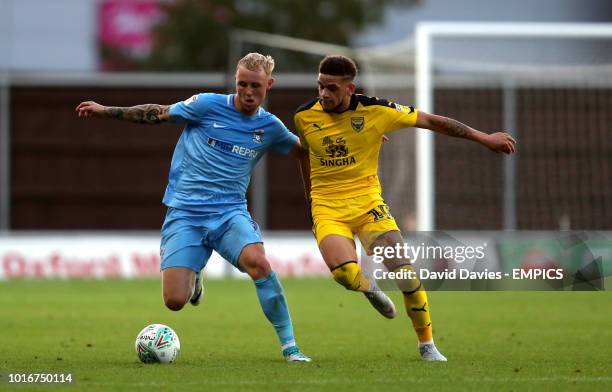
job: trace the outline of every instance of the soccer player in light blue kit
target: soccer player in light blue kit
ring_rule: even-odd
[[[161,253],[162,285],[164,302],[169,309],[178,311],[188,302],[198,305],[203,293],[201,274],[214,249],[239,270],[247,273],[254,281],[261,306],[266,316],[276,330],[285,360],[292,362],[307,362],[311,359],[303,354],[296,344],[286,299],[282,287],[265,254],[259,229],[247,210],[246,193],[253,167],[265,152],[270,150],[299,157],[303,152],[298,140],[275,115],[267,112],[260,106],[274,81],[271,75],[275,63],[271,57],[251,52],[238,62],[236,72],[236,94],[227,95],[207,93],[199,94],[170,106],[150,104],[127,107],[107,107],[88,100],[75,108],[80,117],[109,117],[139,123],[156,124],[168,121],[186,124],[173,155],[168,184],[163,201],[168,208],[162,231]]]

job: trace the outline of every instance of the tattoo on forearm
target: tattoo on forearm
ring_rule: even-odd
[[[158,124],[167,120],[167,116],[161,117],[169,112],[169,106],[165,105],[147,104],[130,107],[107,107],[103,113],[108,117],[137,123],[150,124]]]
[[[444,117],[440,124],[441,131],[450,136],[452,136],[464,138],[468,136],[471,132],[471,128],[468,126],[460,122],[453,119]]]

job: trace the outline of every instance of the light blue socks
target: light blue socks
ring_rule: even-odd
[[[283,289],[274,271],[272,271],[268,276],[254,281],[256,288],[259,301],[265,315],[274,327],[276,331],[283,349],[295,345],[292,323],[290,317],[286,300]]]

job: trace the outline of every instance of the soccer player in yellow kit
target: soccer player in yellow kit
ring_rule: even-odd
[[[313,220],[313,229],[320,251],[335,280],[347,289],[362,292],[374,307],[385,317],[392,318],[397,314],[393,302],[372,282],[365,278],[359,266],[354,239],[357,234],[365,250],[370,252],[376,247],[393,247],[404,242],[398,227],[381,194],[381,187],[377,175],[379,151],[385,134],[405,127],[420,127],[449,136],[464,138],[477,142],[495,152],[514,153],[515,140],[505,132],[486,134],[450,118],[427,113],[382,99],[356,94],[354,80],[357,75],[357,67],[351,59],[343,56],[327,56],[319,64],[318,97],[298,108],[294,118],[296,128],[302,144],[308,151],[308,156],[301,160],[302,171]],[[427,295],[419,280],[415,279],[395,280],[403,294],[405,309],[412,322],[419,341],[419,351],[422,359],[429,361],[447,361],[434,345]],[[384,263],[388,270],[401,273],[412,268],[409,259],[387,258]]]

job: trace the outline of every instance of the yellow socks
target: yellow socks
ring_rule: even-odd
[[[416,333],[419,341],[422,343],[432,341],[432,333],[431,320],[429,310],[429,306],[425,290],[422,287],[413,293],[403,293],[404,304],[408,315],[412,321]]]
[[[397,282],[403,294],[405,308],[408,315],[412,321],[414,329],[417,335],[419,342],[423,343],[432,341],[432,333],[431,320],[429,310],[429,305],[426,292],[417,278],[410,280],[401,280]],[[396,271],[400,269],[412,270],[414,268],[410,265],[399,267]]]

